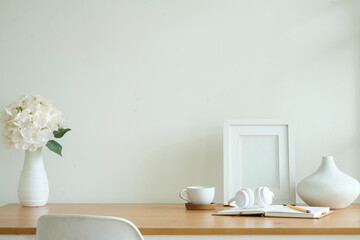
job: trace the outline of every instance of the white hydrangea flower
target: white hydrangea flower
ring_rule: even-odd
[[[0,114],[0,124],[3,125],[2,134],[7,147],[13,147],[17,149],[28,150],[33,152],[46,145],[48,141],[54,138],[53,132],[64,127],[63,120],[60,112],[54,107],[49,99],[37,95],[35,96],[24,95],[7,106]]]

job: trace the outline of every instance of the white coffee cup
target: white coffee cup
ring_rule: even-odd
[[[186,188],[181,190],[179,194],[180,198],[192,204],[209,204],[213,201],[215,193],[215,189],[214,187],[200,186],[190,186]],[[187,197],[184,196],[184,193],[186,193]]]

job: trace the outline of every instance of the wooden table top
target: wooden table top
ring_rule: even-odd
[[[18,204],[8,204],[0,208],[0,234],[36,234],[37,219],[44,214],[81,214],[94,215],[113,216],[125,218],[134,223],[139,229],[143,235],[258,235],[319,235],[323,234],[327,235],[336,234],[360,234],[360,204],[353,204],[348,208],[340,210],[335,210],[335,212],[321,219],[278,218],[262,217],[213,216],[211,215],[216,210],[186,210],[184,204],[152,204],[98,203],[49,203],[45,207],[29,208],[23,207]],[[225,208],[218,205],[216,212]]]

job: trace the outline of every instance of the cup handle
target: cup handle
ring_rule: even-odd
[[[187,193],[185,194],[188,195],[188,190],[186,189],[182,189],[179,194],[180,198],[190,203],[190,200],[184,197],[183,194],[183,193]]]

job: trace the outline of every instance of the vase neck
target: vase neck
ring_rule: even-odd
[[[333,170],[337,169],[337,167],[334,161],[333,156],[327,156],[322,158],[322,162],[319,168],[320,169],[329,170]]]
[[[38,160],[42,160],[42,148],[38,148],[36,151],[32,152],[28,150],[25,151],[25,161],[31,161]]]

